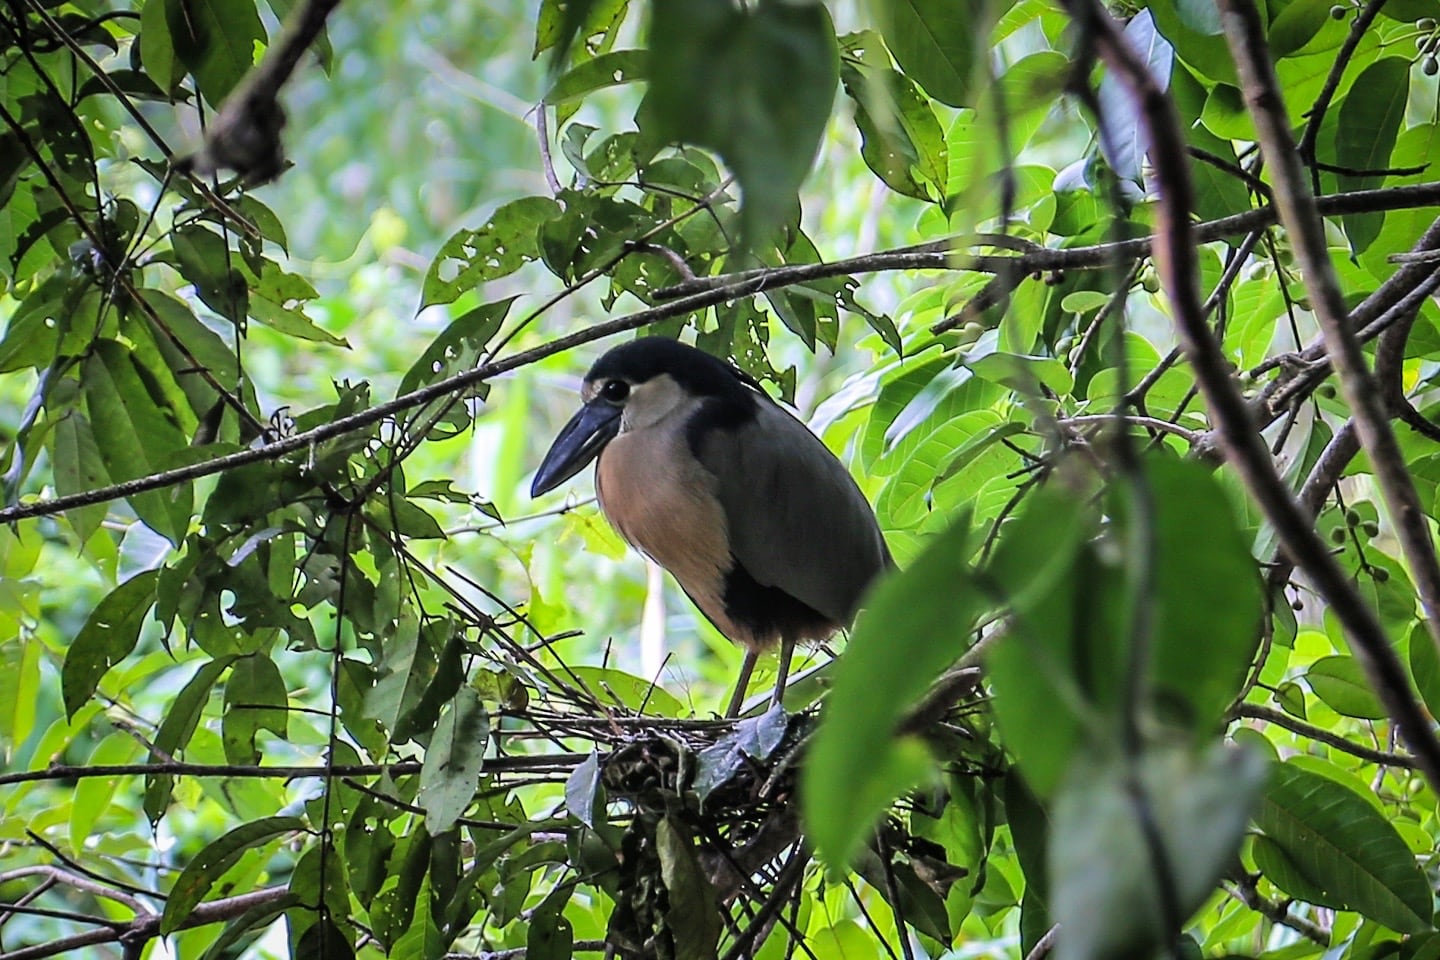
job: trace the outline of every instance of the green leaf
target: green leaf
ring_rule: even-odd
[[[501,328],[510,308],[518,297],[510,297],[471,309],[453,321],[431,342],[402,379],[398,392],[405,394],[474,367],[492,339]]]
[[[1417,933],[1429,930],[1434,901],[1425,874],[1394,826],[1369,803],[1336,781],[1288,763],[1278,767],[1257,814],[1256,825],[1284,853],[1303,883],[1293,883],[1291,875],[1270,877],[1284,891],[1324,906],[1353,910],[1400,933]]]
[[[861,154],[868,167],[886,184],[903,195],[923,200],[942,200],[947,185],[949,159],[944,133],[932,109],[909,78],[889,67],[878,38],[869,30],[845,38],[846,55],[864,59],[860,67],[848,58],[841,62],[841,79],[845,91],[855,103],[855,121],[862,138]]]
[[[1351,656],[1337,655],[1322,658],[1311,665],[1304,678],[1317,697],[1340,715],[1365,719],[1383,719],[1388,715],[1370,687],[1361,664]]]
[[[87,777],[75,785],[70,805],[69,834],[72,849],[78,852],[84,851],[96,823],[109,807],[122,781],[119,777]],[[130,762],[140,747],[136,740],[127,733],[115,732],[99,742],[86,761],[87,765],[96,767]]]
[[[218,678],[234,660],[234,656],[225,656],[204,663],[174,698],[154,738],[154,748],[150,757],[150,763],[163,763],[182,755],[182,750],[189,742],[202,716],[211,691]],[[152,824],[158,822],[168,807],[172,794],[174,779],[171,774],[147,774],[144,801],[145,812]]]
[[[146,615],[154,603],[158,571],[152,570],[140,574],[117,586],[93,610],[66,652],[61,674],[62,691],[68,717],[72,717],[90,699],[104,674],[133,650]]]
[[[242,259],[231,249],[225,238],[196,221],[191,221],[176,229],[170,236],[174,257],[181,275],[194,286],[196,294],[204,304],[239,327],[243,326],[249,310],[249,291],[246,279],[238,267]]]
[[[230,830],[205,846],[186,866],[171,888],[160,923],[161,935],[167,936],[180,928],[193,910],[203,899],[217,879],[231,867],[244,852],[263,845],[275,837],[308,829],[305,821],[296,817],[270,817],[242,825]]]
[[[567,779],[564,791],[566,809],[572,817],[588,827],[594,827],[598,813],[602,812],[603,802],[603,792],[598,754],[593,748],[590,755],[575,768]]]
[[[640,114],[650,121],[641,127],[657,146],[677,141],[715,149],[735,173],[743,195],[742,232],[747,245],[759,247],[781,225],[792,220],[798,203],[798,190],[814,158],[829,117],[838,78],[838,57],[833,26],[823,4],[816,2],[791,3],[765,0],[743,10],[726,0],[656,0],[651,5],[650,38],[650,83]]]
[[[1153,15],[1156,28],[1174,48],[1177,55],[1205,78],[1234,86],[1237,82],[1234,64],[1225,39],[1218,28],[1215,5],[1207,0],[1185,0],[1183,4],[1155,3],[1146,7]]]
[[[56,493],[61,496],[67,496],[101,488],[109,484],[110,480],[97,446],[90,422],[81,413],[72,410],[64,415],[56,425],[52,441]],[[108,509],[103,502],[66,511],[66,516],[81,542],[88,541],[103,521]]]
[[[538,232],[542,225],[560,215],[562,208],[556,201],[545,197],[527,197],[505,204],[497,209],[486,224],[477,229],[462,229],[450,237],[441,247],[427,271],[422,288],[421,307],[451,302],[484,282],[506,276],[539,257]]]
[[[1274,17],[1267,32],[1267,39],[1272,57],[1276,59],[1283,58],[1305,46],[1325,25],[1334,4],[1329,0],[1290,0]]]
[[[256,734],[263,728],[283,739],[288,734],[288,701],[285,681],[275,663],[266,655],[258,653],[242,657],[233,666],[225,687],[225,712],[222,724],[222,737],[227,761],[236,764],[258,764],[260,755],[255,743]]]
[[[250,317],[283,334],[304,340],[344,347],[349,345],[345,340],[318,326],[304,312],[305,304],[318,298],[319,294],[308,280],[296,274],[287,273],[271,260],[265,258],[256,274],[249,263],[243,264],[243,273],[249,284],[250,292],[248,309]]]
[[[1030,787],[1042,797],[1054,792],[1089,721],[1091,705],[1114,703],[1113,676],[1117,669],[1117,639],[1101,625],[1113,616],[1113,602],[1082,603],[1082,598],[1111,598],[1116,577],[1112,567],[1098,565],[1093,551],[1084,546],[1097,521],[1081,497],[1046,487],[1027,498],[1022,513],[1003,532],[987,574],[1005,594],[1012,616],[1011,632],[988,653],[986,664],[993,683],[995,718]]]
[[[1388,167],[1408,102],[1410,62],[1402,57],[1385,57],[1374,62],[1363,70],[1339,107],[1335,146],[1336,164],[1357,171],[1376,170]],[[1383,212],[1345,215],[1342,220],[1354,256],[1362,253],[1379,235],[1384,219]],[[1341,189],[1349,191],[1381,186],[1384,176],[1340,174],[1338,180]]]
[[[639,677],[611,668],[576,666],[566,672],[580,683],[601,702],[638,712],[643,706],[647,715],[663,717],[678,717],[685,713],[686,708],[676,697],[657,685],[654,681]]]
[[[420,776],[418,803],[426,809],[426,828],[433,837],[451,828],[474,796],[489,739],[489,718],[476,692],[468,686],[461,686],[447,711],[441,716],[426,752]]]
[[[1150,747],[1132,759],[1115,752],[1089,752],[1078,758],[1055,800],[1050,857],[1052,917],[1066,934],[1057,941],[1056,960],[1087,960],[1155,954],[1176,931],[1164,929],[1160,884],[1169,885],[1182,923],[1203,904],[1235,858],[1252,809],[1266,778],[1268,763],[1261,753],[1220,745],[1198,755],[1183,747]],[[1157,876],[1157,859],[1141,823],[1151,822],[1171,875]]]
[[[212,107],[218,107],[253,64],[256,44],[265,42],[265,33],[253,0],[158,0],[163,2],[169,31],[177,56],[194,76],[201,93]]]
[[[527,935],[526,960],[570,960],[574,953],[574,935],[572,923],[561,913],[575,887],[568,884],[560,884],[536,909],[532,915]]]
[[[996,20],[996,5],[986,0],[956,4],[938,0],[886,0],[879,13],[881,32],[892,55],[906,75],[921,86],[932,98],[953,107],[975,106],[977,85],[983,79],[985,58],[990,52],[989,36]]]
[[[131,480],[161,472],[175,454],[187,446],[185,437],[157,405],[147,389],[128,349],[115,340],[98,340],[84,365],[82,383],[94,439],[109,476],[117,482]],[[162,489],[133,495],[127,499],[142,521],[177,546],[182,542],[192,514],[190,483],[181,483]]]
[[[671,817],[664,817],[656,826],[656,845],[662,880],[669,898],[665,922],[674,938],[675,960],[715,960],[722,923],[714,892],[700,868],[693,845],[683,826]]]
[[[1427,708],[1433,716],[1440,716],[1440,654],[1424,623],[1418,621],[1409,629],[1407,642],[1409,664],[1418,690]]]
[[[876,816],[931,763],[923,745],[911,739],[893,740],[895,724],[941,671],[963,653],[969,643],[969,627],[982,606],[982,595],[973,582],[967,559],[971,549],[968,517],[962,517],[929,544],[922,555],[905,571],[883,579],[870,595],[866,609],[834,671],[834,686],[824,705],[807,764],[801,773],[804,820],[819,855],[837,871],[850,862],[868,835]]]
[[[1161,709],[1200,736],[1208,736],[1242,686],[1259,641],[1263,610],[1262,586],[1247,538],[1238,526],[1229,500],[1213,472],[1198,462],[1150,458],[1144,464],[1155,511],[1154,603],[1151,658],[1153,694]]]
[[[146,73],[155,84],[168,94],[173,94],[183,79],[185,71],[178,60],[168,25],[167,8],[169,4],[163,0],[145,3],[141,10],[139,45],[140,58]]]
[[[648,53],[640,50],[624,50],[610,52],[576,65],[555,80],[543,98],[545,103],[553,106],[584,97],[596,90],[612,86],[648,80]],[[518,202],[543,200],[547,198],[530,197]]]

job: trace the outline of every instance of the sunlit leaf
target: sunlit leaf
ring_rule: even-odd
[[[928,546],[922,556],[903,573],[882,580],[869,599],[866,610],[834,672],[834,682],[802,776],[802,798],[806,824],[820,856],[837,871],[851,860],[879,814],[901,790],[915,785],[931,764],[924,746],[913,738],[893,739],[894,724],[937,675],[968,648],[970,623],[979,611],[983,599],[967,564],[970,542],[968,519],[963,517]]]

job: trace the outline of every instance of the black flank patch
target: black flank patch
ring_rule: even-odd
[[[831,621],[808,605],[777,587],[762,585],[732,556],[732,566],[726,575],[723,594],[726,615],[733,621],[748,628],[759,636],[814,636],[828,632],[835,627]]]

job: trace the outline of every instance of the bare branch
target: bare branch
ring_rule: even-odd
[[[1393,522],[1421,602],[1432,639],[1440,646],[1440,570],[1426,517],[1385,410],[1381,393],[1367,366],[1360,343],[1349,324],[1342,291],[1329,256],[1325,228],[1305,179],[1268,51],[1258,11],[1250,0],[1219,0],[1226,37],[1237,65],[1242,87],[1270,171],[1276,208],[1288,233],[1331,360],[1339,376],[1340,387],[1352,411],[1356,427]]]
[[[1225,888],[1227,893],[1273,922],[1289,927],[1309,940],[1322,946],[1330,946],[1330,932],[1307,920],[1291,915],[1286,904],[1277,902],[1264,897],[1258,891],[1255,878],[1246,876],[1234,880]]]
[[[1228,361],[1204,318],[1196,263],[1197,235],[1188,217],[1192,193],[1183,134],[1173,106],[1104,11],[1088,4],[1083,14],[1094,31],[1100,55],[1131,92],[1150,135],[1150,153],[1160,200],[1154,238],[1158,271],[1170,299],[1175,320],[1198,383],[1207,400],[1226,456],[1275,528],[1289,555],[1300,563],[1345,626],[1383,704],[1415,752],[1418,765],[1434,789],[1440,787],[1440,741],[1431,733],[1426,715],[1409,686],[1407,673],[1395,654],[1379,621],[1350,583],[1275,470],[1273,461],[1231,376]]]
[[[1231,709],[1231,718],[1243,718],[1259,720],[1276,725],[1308,739],[1323,743],[1366,762],[1409,769],[1417,769],[1417,762],[1413,756],[1377,750],[1349,740],[1324,728],[1304,722],[1281,711],[1255,704],[1241,702]]]
[[[419,774],[421,762],[405,761],[388,764],[356,764],[279,766],[226,764],[207,764],[173,761],[152,764],[140,763],[101,765],[52,765],[43,769],[0,775],[0,787],[25,782],[144,775],[173,775],[199,777],[290,779],[305,778],[388,775],[394,776]],[[549,770],[566,771],[587,758],[588,754],[567,753],[545,755],[496,757],[486,761],[486,772],[507,772]]]
[[[159,937],[161,916],[157,914],[145,914],[124,925],[105,920],[107,927],[0,954],[0,960],[37,960],[104,943],[138,944]],[[197,905],[180,925],[183,930],[234,919],[257,907],[278,906],[292,895],[286,887],[273,887]]]

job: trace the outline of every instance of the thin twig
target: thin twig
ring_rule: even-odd
[[[1323,948],[1330,945],[1330,935],[1325,929],[1303,918],[1290,914],[1287,903],[1278,902],[1262,896],[1256,887],[1256,878],[1247,876],[1223,886],[1227,893],[1246,906],[1274,922],[1290,928]]]
[[[1416,759],[1409,755],[1382,751],[1351,741],[1326,729],[1303,721],[1279,710],[1252,703],[1239,703],[1230,710],[1232,718],[1242,718],[1259,720],[1276,725],[1305,738],[1323,743],[1345,753],[1367,762],[1416,770]]]

